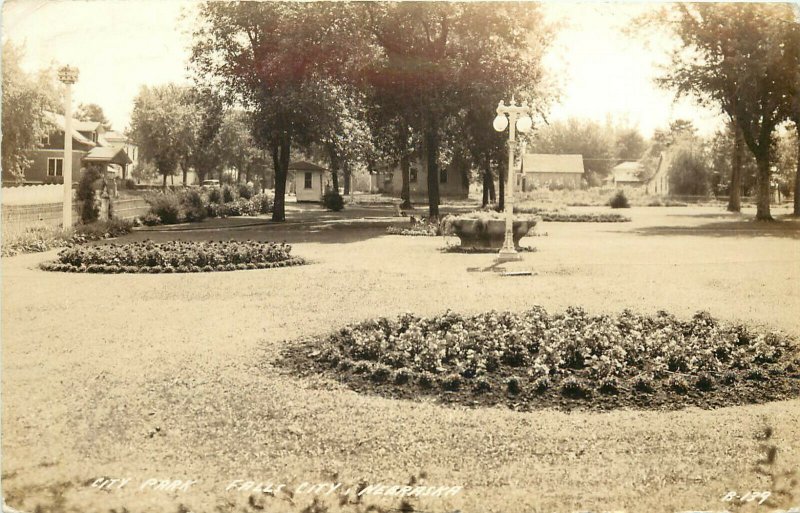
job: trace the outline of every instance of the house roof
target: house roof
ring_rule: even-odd
[[[73,140],[89,146],[97,146],[98,144],[79,133],[78,125],[83,122],[73,119],[71,129]],[[65,131],[65,117],[62,115],[46,111],[45,114],[48,119],[61,131]]]
[[[128,138],[122,133],[112,130],[103,132],[105,133],[101,136],[107,141],[112,142],[127,142]]]
[[[83,159],[85,161],[89,162],[110,163],[122,165],[133,163],[132,162],[123,148],[116,148],[108,146],[109,147],[96,147],[91,149]]]
[[[327,172],[328,169],[308,161],[294,161],[289,164],[288,170],[293,171],[310,171]]]
[[[584,174],[584,169],[582,155],[576,154],[542,154],[528,153],[523,156],[523,171],[527,173],[565,173]]]
[[[623,162],[612,168],[611,175],[615,182],[630,182],[637,183],[643,181],[640,175],[640,173],[643,167],[641,162],[633,161],[635,162]]]

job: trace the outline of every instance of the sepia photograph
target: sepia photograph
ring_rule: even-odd
[[[6,0],[2,3],[0,337],[0,489],[2,513],[800,513],[800,2],[728,2],[53,0]]]

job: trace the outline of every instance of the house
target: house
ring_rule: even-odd
[[[71,129],[73,182],[79,182],[82,170],[90,166],[98,168],[103,172],[117,174],[120,170],[124,171],[131,161],[124,148],[114,146],[103,138],[106,132],[101,123],[73,120]],[[42,138],[41,146],[27,153],[32,162],[25,174],[25,184],[63,183],[64,150],[65,142],[65,119],[63,115],[47,112],[45,114],[52,127],[48,134]],[[14,183],[14,177],[4,169],[2,176],[3,183]]]
[[[321,202],[325,191],[330,188],[330,180],[328,174],[329,170],[323,167],[308,161],[296,161],[290,163],[288,169],[290,175],[290,190],[294,190],[297,202]]]
[[[528,191],[538,188],[557,188],[576,189],[581,187],[584,174],[583,157],[579,154],[549,154],[525,153],[522,160],[522,176],[518,177],[517,185],[520,191]]]
[[[138,165],[139,159],[139,147],[131,141],[128,137],[121,133],[113,130],[108,130],[102,135],[102,139],[111,146],[118,149],[124,149],[131,162],[130,164],[119,169],[119,178],[125,179],[130,177],[130,170],[134,169]]]
[[[402,191],[402,173],[399,163],[390,163],[376,166],[370,177],[371,183],[371,192],[388,194],[399,198]],[[439,170],[439,192],[440,198],[459,199],[466,199],[469,191],[469,179],[454,166],[450,165]],[[416,160],[409,168],[409,191],[412,199],[420,200],[428,197],[428,184],[427,165]]]
[[[647,194],[653,194],[665,196],[670,194],[669,173],[675,153],[676,152],[667,150],[661,152],[653,174],[646,180],[645,187]]]
[[[613,187],[628,187],[639,188],[645,185],[645,182],[642,178],[643,166],[641,162],[635,161],[630,162],[623,162],[612,168],[605,182]]]

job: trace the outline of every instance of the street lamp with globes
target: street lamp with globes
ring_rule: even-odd
[[[499,132],[509,129],[509,161],[508,166],[505,205],[505,236],[503,246],[498,253],[498,261],[503,262],[522,259],[515,249],[513,238],[513,212],[515,175],[514,170],[514,160],[515,130],[523,134],[529,132],[532,127],[532,120],[530,116],[530,109],[525,100],[521,105],[517,105],[512,95],[511,103],[506,106],[501,99],[496,110],[497,115],[493,123],[494,129]]]

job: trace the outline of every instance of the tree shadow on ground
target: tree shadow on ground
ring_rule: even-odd
[[[707,223],[696,226],[655,226],[641,228],[633,231],[633,233],[648,236],[693,236],[716,237],[772,237],[796,239],[800,239],[800,219],[787,217],[770,222],[762,222],[749,219],[737,221],[728,221]]]

